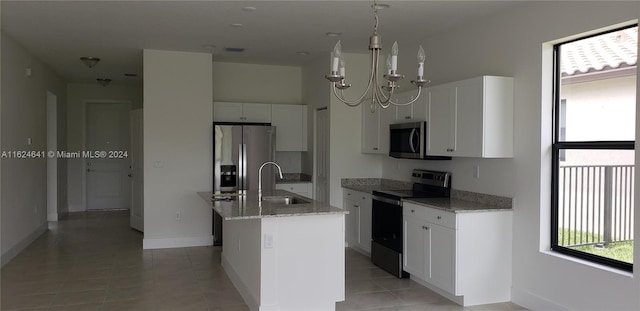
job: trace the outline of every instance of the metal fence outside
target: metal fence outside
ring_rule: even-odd
[[[634,198],[634,165],[591,165],[589,166],[561,166],[559,171],[558,222],[558,245],[565,246],[573,246],[595,244],[606,245],[613,242],[633,240]]]

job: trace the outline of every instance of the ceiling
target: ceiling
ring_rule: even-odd
[[[49,66],[67,81],[95,83],[97,77],[111,78],[115,84],[140,84],[142,72],[142,49],[154,49],[212,53],[215,61],[299,66],[316,57],[324,57],[340,38],[344,52],[367,53],[368,37],[372,34],[373,24],[372,1],[94,1],[0,1],[2,32],[8,35]],[[394,39],[398,41],[401,55],[409,52],[414,55],[418,44],[430,35],[451,27],[456,27],[518,5],[519,1],[400,1],[388,0],[380,2],[391,6],[379,11],[379,32],[382,36],[384,48],[388,48]],[[83,56],[101,57],[100,63],[90,70],[78,60]],[[245,47],[245,52],[226,52],[227,47]],[[327,32],[343,33],[339,38],[325,36]],[[125,77],[124,73],[137,73],[138,77]],[[298,55],[300,51],[307,51],[310,55]],[[255,7],[252,12],[244,7]],[[243,27],[233,27],[237,22]]]

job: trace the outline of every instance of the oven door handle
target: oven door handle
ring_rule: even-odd
[[[415,147],[413,143],[413,138],[416,132],[416,128],[413,128],[409,136],[409,145],[412,152],[414,153],[416,152]]]
[[[390,199],[385,197],[375,196],[377,195],[372,195],[372,200],[374,201],[378,201],[394,205],[398,206],[402,206],[402,201],[400,200]]]

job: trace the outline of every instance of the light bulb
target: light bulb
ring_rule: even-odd
[[[339,60],[339,68],[340,76],[345,77],[345,61],[343,55],[340,55]]]
[[[340,39],[336,44],[334,48],[333,54],[332,65],[332,70],[333,72],[337,72],[338,70],[339,60],[342,54],[341,53],[341,46]]]
[[[424,70],[425,54],[423,47],[420,44],[417,56],[419,62],[418,67],[418,77],[422,77],[424,74]]]
[[[398,70],[397,69],[397,64],[398,50],[398,46],[397,41],[395,41],[392,47],[391,52],[391,69],[394,71]]]
[[[419,63],[424,63],[426,58],[425,56],[425,52],[422,46],[420,44],[417,56]]]

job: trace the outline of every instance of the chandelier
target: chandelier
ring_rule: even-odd
[[[345,62],[342,54],[340,41],[337,42],[332,53],[331,73],[324,77],[333,83],[333,93],[340,101],[349,106],[354,107],[360,105],[365,99],[365,97],[371,89],[371,101],[370,108],[373,113],[378,105],[382,108],[387,108],[392,105],[397,106],[402,106],[409,105],[415,102],[419,97],[423,86],[427,85],[431,81],[423,79],[425,55],[424,50],[420,45],[418,52],[418,74],[416,79],[410,82],[418,88],[416,97],[409,102],[401,103],[393,98],[395,92],[399,86],[398,82],[405,77],[397,72],[398,47],[397,40],[393,45],[391,51],[386,60],[387,72],[383,76],[386,81],[386,85],[380,85],[378,78],[378,63],[382,47],[381,42],[381,37],[377,34],[378,24],[378,1],[375,0],[372,7],[375,21],[373,33],[370,37],[369,44],[371,63],[370,75],[366,90],[360,97],[353,101],[345,100],[344,91],[352,85],[345,82]]]

